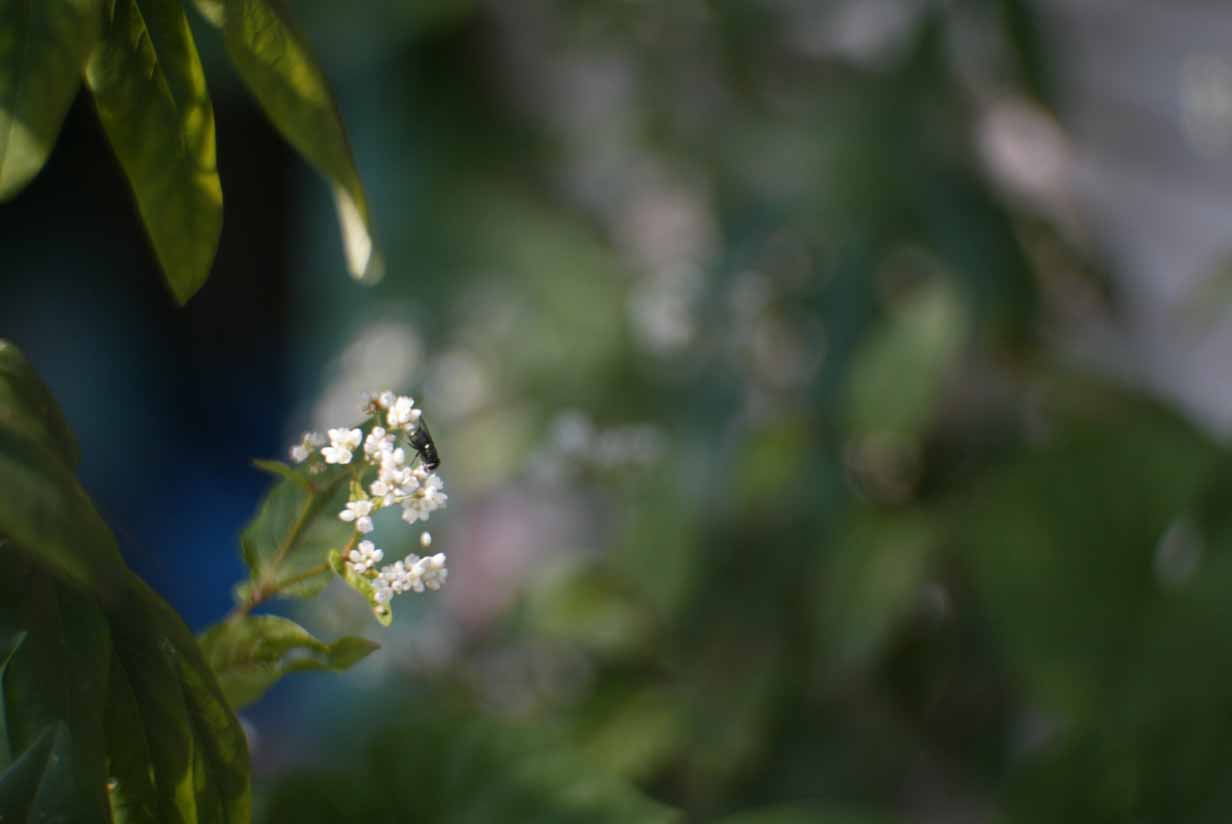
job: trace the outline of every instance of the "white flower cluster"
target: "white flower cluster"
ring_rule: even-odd
[[[376,600],[380,603],[388,602],[393,595],[411,591],[422,592],[426,589],[439,590],[447,578],[446,557],[444,553],[423,557],[411,553],[405,559],[383,567],[373,581]]]
[[[320,433],[308,432],[302,436],[301,442],[293,446],[290,451],[290,455],[293,461],[297,463],[302,463],[310,457],[314,451],[322,447],[326,443],[326,439]]]
[[[373,516],[384,507],[401,506],[403,520],[409,525],[428,520],[431,513],[446,506],[447,499],[442,478],[417,461],[420,456],[408,441],[405,447],[399,442],[417,432],[422,414],[412,398],[385,392],[364,395],[363,409],[374,421],[366,436],[361,428],[338,428],[328,430],[328,441],[318,433],[307,433],[291,450],[291,457],[297,463],[309,462],[318,452],[325,464],[354,466],[355,474],[346,508],[337,515],[341,521],[353,524],[359,534],[366,535],[374,530]],[[385,553],[365,538],[346,554],[345,561],[353,572],[371,580],[377,602],[386,603],[394,594],[439,589],[447,577],[444,553],[423,557],[411,553],[404,560],[376,569]],[[425,549],[431,544],[431,535],[425,532],[419,541]],[[321,471],[320,461],[310,464],[309,471]],[[361,451],[362,461],[355,457]]]

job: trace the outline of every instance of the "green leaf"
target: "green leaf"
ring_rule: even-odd
[[[107,599],[120,589],[125,569],[113,536],[73,474],[57,454],[9,429],[0,427],[0,502],[0,533],[66,578],[86,587]]]
[[[222,224],[222,192],[216,169],[214,119],[201,64],[179,0],[117,0],[100,42],[85,69],[86,82],[93,95],[104,130],[134,191],[139,211],[168,284],[179,303],[185,303],[206,281],[215,255]]]
[[[47,160],[79,85],[81,69],[99,37],[102,20],[103,0],[0,0],[0,86],[0,202],[13,197],[37,174]]]
[[[244,734],[194,637],[173,609],[134,576],[129,595],[121,609],[110,615],[118,663],[125,673],[141,713],[142,728],[149,750],[161,822],[247,822],[249,814],[250,794],[247,744]]]
[[[158,824],[160,804],[151,766],[153,761],[142,717],[142,708],[136,697],[121,658],[113,653],[108,692],[108,703],[104,720],[105,732],[109,744],[108,751],[107,773],[109,777],[108,798],[113,819],[124,824]]]
[[[1087,409],[1081,420],[1073,413],[1056,413],[1049,447],[1032,451],[980,478],[955,515],[955,528],[981,600],[1015,669],[1023,675],[1025,691],[1044,709],[1076,722],[1101,714],[1141,665],[1141,639],[1166,592],[1161,589],[1156,567],[1159,544],[1169,527],[1196,504],[1199,484],[1218,454],[1213,445],[1183,422],[1124,393],[1107,396],[1067,387],[1065,404]]]
[[[19,401],[0,427],[0,582],[0,768],[0,820],[241,824],[249,820],[249,768],[245,737],[191,634],[176,613],[123,565],[113,538],[65,462],[62,437],[52,431],[63,422],[55,415],[47,415],[43,432],[29,419],[31,410],[52,402],[24,380],[17,357],[0,349],[0,389]]]
[[[1222,675],[1232,657],[1232,601],[1232,548],[1224,514],[1227,510],[1226,452],[1183,420],[1132,394],[1101,389],[1088,383],[1056,387],[1043,396],[1048,443],[980,477],[956,514],[955,529],[985,615],[1026,706],[1055,728],[1012,761],[1007,806],[1015,821],[1221,820],[1227,817],[1225,755],[1231,730],[1232,700]]]
[[[332,182],[349,272],[357,279],[375,281],[381,277],[383,265],[372,238],[367,201],[337,109],[322,72],[300,34],[294,29],[282,0],[226,0],[222,3],[197,1],[206,18],[221,25],[227,50],[240,76],[280,132],[308,162]]]
[[[0,584],[0,637],[25,637],[4,668],[0,685],[3,701],[5,747],[17,757],[0,779],[0,786],[22,774],[49,729],[59,728],[48,780],[55,779],[28,820],[96,821],[243,824],[249,817],[248,755],[243,733],[187,628],[173,611],[133,575],[128,578],[126,591],[113,608],[104,610],[92,596],[60,583],[18,551],[7,549],[1,557],[8,575]],[[0,819],[7,821],[18,807],[0,792]],[[57,819],[52,813],[72,809]]]
[[[0,339],[0,429],[12,431],[37,442],[59,456],[72,468],[79,462],[79,452],[77,442],[52,394],[17,347],[6,341]]]
[[[299,625],[285,618],[271,615],[237,617],[212,627],[201,636],[201,646],[231,705],[238,709],[259,699],[269,687],[290,673],[312,670],[346,670],[379,648],[379,644],[362,638],[344,637],[330,644],[320,641]]]
[[[68,579],[91,588],[100,595],[118,588],[126,571],[114,539],[71,470],[78,457],[77,445],[53,397],[15,346],[0,339],[0,490],[0,538],[5,536]]]
[[[0,820],[8,820],[32,822],[42,821],[105,822],[104,818],[92,813],[88,800],[83,804],[76,778],[72,771],[73,757],[68,729],[62,722],[45,728],[32,746],[22,754],[12,766],[0,775]],[[98,813],[100,808],[94,806],[93,813]]]
[[[276,592],[285,597],[308,597],[317,593],[328,583],[327,559],[330,550],[341,549],[354,530],[352,526],[338,519],[337,515],[346,506],[348,473],[331,471],[307,482],[300,476],[288,477],[275,484],[261,504],[256,515],[241,534],[242,555],[253,576],[248,589],[256,593]]]
[[[6,575],[0,586],[0,626],[5,636],[25,635],[22,644],[11,654],[0,680],[7,748],[16,758],[0,780],[6,791],[0,794],[0,816],[5,818],[24,808],[29,820],[105,821],[104,737],[101,720],[106,693],[107,660],[110,654],[109,631],[100,609],[67,590],[14,549],[0,551]],[[34,783],[20,778],[30,772],[32,761],[42,764],[49,772]]]
[[[873,666],[894,629],[916,602],[932,551],[939,542],[936,528],[925,512],[896,510],[885,511],[868,508],[854,511],[839,540],[828,548],[822,562],[819,586],[817,634],[824,652],[827,672],[837,680]]]
[[[916,437],[931,420],[941,393],[943,382],[966,335],[966,319],[955,289],[943,279],[936,278],[920,286],[892,311],[888,322],[873,335],[857,355],[853,366],[847,409],[849,424],[855,434],[867,435],[888,433]]]
[[[371,579],[355,571],[349,564],[345,563],[340,552],[336,550],[330,550],[328,557],[328,564],[330,569],[350,587],[364,597],[372,609],[374,616],[382,626],[389,627],[392,623],[392,608],[388,602],[382,602],[377,599],[376,591]]]

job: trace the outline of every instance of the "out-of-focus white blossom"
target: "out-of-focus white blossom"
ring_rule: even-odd
[[[372,500],[362,499],[348,502],[345,509],[339,513],[339,518],[345,522],[354,522],[357,530],[365,534],[372,531],[374,527],[371,515],[373,508]]]
[[[421,468],[416,468],[416,476],[419,480],[418,487],[407,497],[402,501],[403,509],[402,519],[412,525],[420,520],[427,521],[431,513],[446,506],[447,496],[443,491],[443,481],[434,473],[429,473]]]
[[[356,572],[361,574],[366,572],[383,559],[383,551],[375,547],[372,541],[368,540],[359,541],[357,548],[352,550],[347,557],[350,567]]]
[[[414,400],[407,396],[399,396],[389,408],[387,419],[390,428],[410,430],[414,428],[422,414],[421,410],[414,408]]]
[[[395,437],[380,426],[376,426],[370,432],[364,442],[364,452],[369,461],[375,463],[380,461],[383,453],[394,449]]]
[[[329,430],[330,446],[324,447],[321,451],[327,464],[347,464],[351,462],[353,450],[359,447],[362,437],[362,431],[357,428],[351,429],[338,428]]]
[[[326,443],[324,436],[316,432],[304,432],[300,441],[290,449],[290,457],[296,463],[302,463],[308,459],[315,451]]]
[[[420,539],[420,543],[421,547],[426,549],[431,546],[432,542],[432,536],[430,532],[425,531],[421,534]]]
[[[439,590],[446,580],[448,573],[446,566],[446,557],[444,553],[437,554],[419,559],[414,566],[418,573],[418,580],[426,587],[431,590]]]

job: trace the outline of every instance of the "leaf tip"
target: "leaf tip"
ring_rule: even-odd
[[[383,279],[385,268],[383,258],[374,243],[371,233],[365,205],[358,201],[343,187],[337,186],[335,190],[336,204],[348,270],[354,279],[365,284],[374,285]]]

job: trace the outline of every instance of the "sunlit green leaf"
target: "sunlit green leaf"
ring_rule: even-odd
[[[107,774],[109,778],[108,799],[113,819],[119,824],[158,824],[160,803],[154,779],[155,770],[151,770],[152,758],[142,715],[142,709],[132,688],[122,660],[117,653],[111,663],[108,702],[104,721],[108,747]]]
[[[282,0],[198,0],[198,5],[208,20],[221,25],[227,50],[242,79],[284,137],[332,184],[348,266],[353,277],[374,282],[383,275],[383,263],[373,240],[366,196],[352,157],[351,150],[332,95],[323,74],[301,35],[295,30]]]
[[[344,473],[326,473],[306,484],[302,478],[289,476],[275,484],[262,502],[256,515],[241,534],[242,555],[253,576],[248,588],[252,593],[277,591],[283,597],[307,597],[320,591],[329,581],[327,562],[329,550],[341,549],[353,531],[353,526],[338,519],[337,514],[346,507],[348,476]]]
[[[337,550],[330,550],[328,557],[328,564],[333,573],[342,580],[350,587],[364,597],[372,609],[374,616],[381,625],[387,627],[392,624],[393,616],[392,609],[388,601],[378,599],[376,590],[371,579],[357,572],[350,564],[345,562],[341,552]]]
[[[118,660],[140,708],[160,810],[160,821],[247,822],[250,799],[246,738],[192,634],[172,608],[134,577],[129,596],[121,607],[111,613],[113,638]]]
[[[7,200],[23,188],[40,170],[48,157],[79,86],[81,69],[99,37],[104,0],[0,0],[0,107],[0,201]]]
[[[201,646],[233,708],[240,708],[259,699],[269,687],[288,674],[311,670],[346,670],[380,647],[375,642],[355,637],[345,637],[328,644],[317,639],[300,626],[288,619],[272,615],[249,616],[233,618],[209,629],[201,636]]]
[[[101,122],[135,193],[137,204],[165,277],[177,300],[185,303],[207,280],[220,234],[222,221],[222,193],[215,163],[214,119],[202,69],[183,8],[178,0],[117,0],[102,37],[87,66],[85,76],[99,112]]]

